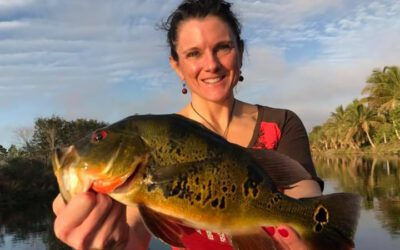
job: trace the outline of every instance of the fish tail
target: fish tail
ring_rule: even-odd
[[[353,241],[359,217],[361,199],[359,195],[348,193],[336,193],[314,198],[309,198],[314,205],[314,210],[312,216],[312,229],[306,231],[303,236],[311,249],[329,249],[342,250],[354,248],[354,241]],[[308,200],[307,198],[301,200]]]

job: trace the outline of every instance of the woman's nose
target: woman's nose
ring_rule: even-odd
[[[218,56],[213,53],[206,53],[205,62],[205,69],[209,72],[214,72],[218,71],[218,70],[220,66],[220,62]]]

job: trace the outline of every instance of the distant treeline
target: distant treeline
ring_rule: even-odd
[[[40,118],[36,119],[33,130],[28,133],[22,130],[17,132],[24,144],[19,148],[12,144],[7,150],[0,144],[0,205],[10,205],[21,202],[45,197],[49,198],[53,194],[58,193],[55,178],[53,174],[50,160],[51,154],[56,147],[61,146],[69,145],[97,128],[106,126],[106,123],[95,120],[78,119],[73,121],[68,121],[56,116],[49,118]]]
[[[340,150],[345,150],[350,149],[354,151],[359,151],[365,149],[370,149],[374,150],[379,147],[383,148],[387,145],[391,145],[392,148],[386,148],[394,152],[400,149],[399,147],[393,148],[393,145],[400,145],[400,71],[398,66],[387,66],[382,69],[374,69],[371,75],[367,78],[366,85],[362,91],[362,93],[365,97],[353,100],[353,102],[344,107],[342,105],[338,106],[325,123],[322,125],[314,127],[310,135],[311,148],[315,151]]]

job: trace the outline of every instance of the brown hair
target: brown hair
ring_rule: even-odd
[[[167,41],[170,47],[170,54],[174,60],[178,61],[178,55],[176,51],[176,46],[177,32],[179,24],[183,21],[193,18],[204,18],[210,15],[218,17],[229,25],[236,39],[238,45],[241,50],[243,49],[244,43],[240,36],[241,32],[241,25],[236,16],[231,10],[231,4],[223,0],[184,0],[177,8],[174,12],[173,11],[166,21],[162,23],[161,28],[167,31]]]

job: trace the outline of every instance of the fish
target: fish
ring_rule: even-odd
[[[90,190],[105,194],[128,206],[137,206],[144,224],[154,236],[173,246],[184,247],[182,240],[182,226],[213,231],[227,235],[234,249],[247,250],[275,249],[271,239],[261,228],[265,226],[288,225],[294,229],[306,243],[309,249],[352,249],[360,211],[360,196],[352,193],[336,193],[310,198],[294,199],[279,191],[299,181],[312,178],[300,163],[274,150],[244,148],[227,140],[198,123],[178,114],[167,114],[163,115],[149,114],[130,116],[103,128],[98,129],[69,146],[55,150],[52,156],[52,164],[62,197],[67,202],[75,195]]]

